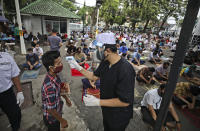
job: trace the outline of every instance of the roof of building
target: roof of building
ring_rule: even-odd
[[[80,19],[80,17],[74,13],[70,11],[61,5],[51,0],[38,0],[34,2],[33,2],[25,7],[21,9],[21,13],[28,14],[40,15],[44,16],[48,16],[61,17],[75,19]]]

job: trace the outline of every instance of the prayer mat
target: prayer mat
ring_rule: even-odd
[[[167,61],[171,59],[163,56],[160,58],[164,61]]]
[[[200,109],[195,109],[191,110],[186,108],[184,109],[183,110],[180,106],[176,106],[178,110],[180,110],[181,113],[192,123],[195,127],[200,128]]]
[[[30,107],[34,104],[33,97],[32,86],[32,82],[24,82],[26,83],[21,83],[21,85],[24,97],[24,102],[21,106],[20,108],[23,109]],[[17,93],[15,86],[14,89],[15,94],[17,94],[16,91]]]
[[[76,68],[71,68],[71,75],[74,76],[84,76],[80,73],[81,72],[75,69]],[[86,70],[90,68],[88,67],[90,67],[88,63],[87,63],[85,64],[84,65],[84,69],[86,69]]]
[[[147,61],[148,57],[142,56],[140,59],[145,61],[146,59]]]
[[[142,52],[148,54],[151,52],[147,50],[146,50]]]
[[[25,70],[21,76],[20,79],[21,80],[35,79],[38,77],[40,70],[40,69],[36,70]]]

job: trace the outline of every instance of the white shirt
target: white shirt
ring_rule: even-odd
[[[151,47],[150,47],[152,50],[156,48],[156,45],[155,44],[151,44]]]
[[[39,57],[42,53],[43,55],[43,50],[40,46],[38,49],[38,51],[35,47],[33,50],[33,53],[37,54]]]
[[[168,71],[168,69],[164,69],[163,66],[163,64],[162,64],[157,67],[156,68],[155,70],[157,70],[153,73],[156,75],[158,75],[158,72],[163,75],[166,75]]]
[[[144,96],[142,101],[141,102],[141,106],[144,106],[148,108],[148,104],[149,105],[153,106],[154,109],[160,109],[160,106],[162,101],[162,97],[159,96],[158,92],[158,88],[154,89],[153,89],[146,92]]]
[[[171,48],[171,50],[176,50],[176,44],[174,44]]]
[[[126,37],[122,38],[122,42],[126,43],[126,38],[124,38]]]
[[[20,70],[17,65],[13,58],[7,53],[5,52],[0,52],[0,93],[1,93],[9,89],[10,89],[13,84],[11,79],[19,75],[20,71]]]

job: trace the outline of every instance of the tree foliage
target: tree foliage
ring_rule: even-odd
[[[177,20],[175,21],[178,21],[180,17],[178,16],[184,16],[187,2],[189,1],[186,0],[160,0],[159,3],[160,10],[162,15],[161,18],[162,24],[161,22],[160,29],[158,30],[162,30],[163,29],[163,25],[164,25],[168,18],[172,16],[173,17]]]
[[[124,24],[128,19],[132,24],[133,30],[134,30],[137,23],[141,23],[143,25],[144,29],[144,33],[146,29],[149,25],[154,26],[160,26],[160,30],[166,22],[168,18],[172,16],[173,17],[178,21],[180,20],[180,16],[184,16],[186,4],[187,4],[187,0],[104,0],[104,2],[101,8],[101,16],[106,24],[112,25],[114,23],[118,23],[116,24],[120,25]],[[159,18],[158,16],[160,16],[160,20]]]
[[[122,21],[123,20],[116,15],[119,15],[119,11],[117,10],[119,10],[120,2],[119,0],[104,0],[104,4],[103,2],[101,9],[100,7],[100,17],[102,17],[102,18],[106,24],[106,28],[107,27],[110,25],[114,25],[112,24],[116,23],[116,19],[120,24]]]

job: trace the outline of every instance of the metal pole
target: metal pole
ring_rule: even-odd
[[[20,13],[19,4],[18,0],[15,0],[16,11],[17,15],[17,20],[20,32],[21,30],[22,32],[22,26]],[[21,51],[22,54],[26,54],[26,47],[25,49],[24,39],[22,35],[20,35],[20,39]]]
[[[99,21],[98,23],[99,19],[99,8],[101,7],[97,7],[97,16],[96,29],[96,36],[98,33],[98,27]]]
[[[43,23],[43,16],[41,16],[41,23],[42,35],[44,34]]]
[[[5,17],[4,13],[3,0],[1,0],[1,4],[2,12],[2,16]]]
[[[84,1],[84,8],[83,21],[83,39],[84,37],[84,33],[85,31],[84,32],[85,20],[85,12],[86,14],[85,8],[85,4],[86,4],[85,0]]]
[[[192,34],[192,30],[193,30],[199,9],[200,5],[200,1],[198,0],[189,0],[187,7],[187,10],[185,16],[178,43],[177,48],[173,61],[170,72],[168,80],[166,90],[165,88],[165,93],[162,101],[160,111],[158,117],[156,121],[156,125],[155,126],[154,131],[160,131],[167,114],[170,101],[171,101],[171,98],[176,87],[177,80],[179,76],[180,71],[183,63],[186,51],[188,46],[189,40]]]

